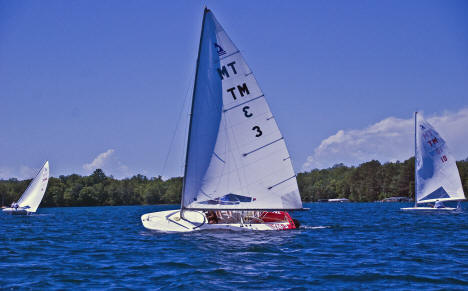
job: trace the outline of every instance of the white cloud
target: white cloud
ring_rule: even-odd
[[[118,159],[115,155],[115,149],[109,149],[104,152],[99,154],[96,158],[94,158],[92,162],[83,165],[83,169],[88,170],[86,171],[91,172],[98,168],[103,170],[107,175],[113,175],[117,178],[121,178],[131,176],[129,168]]]
[[[338,163],[343,163],[347,165],[356,165],[374,159],[383,162],[400,160],[404,160],[414,155],[414,118],[404,119],[389,117],[363,129],[346,130],[340,130],[335,134],[322,141],[319,146],[315,148],[313,154],[307,157],[306,161],[303,165],[303,170],[309,170],[315,168],[326,168]],[[465,108],[455,113],[445,112],[439,116],[432,116],[427,119],[439,132],[446,141],[450,149],[457,159],[465,159],[468,155],[468,112],[468,108]]]
[[[108,159],[112,156],[115,150],[114,149],[110,149],[103,153],[100,153],[91,163],[85,164],[83,166],[84,169],[90,171],[94,170],[98,168],[102,168],[105,164]]]

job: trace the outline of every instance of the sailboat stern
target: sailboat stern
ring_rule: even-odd
[[[3,213],[11,215],[27,215],[31,213],[25,208],[20,207],[16,208],[10,207],[6,207],[8,208],[3,208],[2,211]]]

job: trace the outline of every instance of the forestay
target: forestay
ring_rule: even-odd
[[[420,116],[420,114],[416,114],[416,201],[418,203],[422,203],[433,202],[437,200],[444,201],[465,199],[463,190],[455,158],[450,152],[445,141],[431,125]]]
[[[36,212],[43,197],[46,190],[49,178],[49,165],[48,160],[44,165],[30,184],[17,203],[18,203],[19,207],[25,207],[28,212]]]
[[[295,176],[288,151],[284,140],[262,92],[250,69],[239,51],[218,22],[211,11],[205,10],[199,51],[190,125],[182,203],[182,208],[197,209],[301,209],[302,205]]]

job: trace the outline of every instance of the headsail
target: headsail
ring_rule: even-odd
[[[32,181],[17,203],[21,207],[27,208],[27,212],[36,212],[43,197],[46,190],[49,178],[49,164],[47,160],[46,162],[36,176]]]
[[[445,141],[433,127],[418,114],[416,114],[416,151],[415,155],[416,161],[416,203],[422,203],[433,202],[437,200],[443,201],[458,200],[466,199],[465,198],[455,158],[450,152]]]
[[[296,178],[284,140],[262,92],[240,52],[217,21],[211,11],[205,9],[199,53],[192,108],[182,200],[182,208],[199,209],[301,209],[302,205],[297,185]]]

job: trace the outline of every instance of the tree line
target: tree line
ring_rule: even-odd
[[[66,176],[50,177],[46,193],[40,207],[77,206],[137,205],[154,204],[179,204],[182,188],[182,178],[178,177],[164,180],[160,176],[151,178],[141,175],[119,180],[105,174],[101,169],[97,169],[90,176],[82,176],[75,174]],[[364,163],[356,167],[349,167],[342,164],[338,164],[328,169],[316,169],[298,174],[297,179],[302,201],[309,202],[333,198],[347,198],[353,201],[362,202],[374,201],[393,196],[414,197],[414,157],[403,162],[387,163],[383,164],[375,160]],[[2,197],[2,205],[10,205],[13,201],[17,201],[32,180],[24,180],[10,179],[8,180],[0,180],[0,193]],[[468,193],[468,159],[457,162],[465,193]]]
[[[317,201],[322,199],[341,198],[346,198],[358,202],[369,202],[381,200],[385,198],[396,196],[414,198],[415,176],[414,157],[402,162],[390,162],[382,164],[378,161],[374,160],[364,163],[356,167],[348,167],[342,164],[338,164],[330,168],[321,170],[317,169],[307,172],[298,174],[298,182],[299,188],[303,201]],[[463,161],[457,161],[457,163],[463,186],[464,192],[468,194],[468,158]]]

